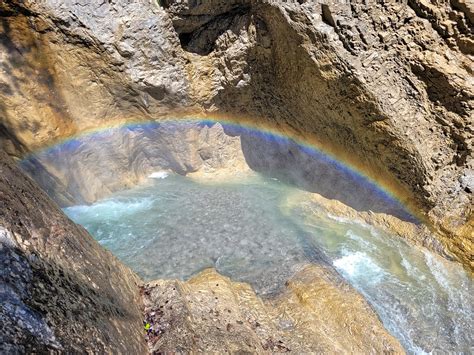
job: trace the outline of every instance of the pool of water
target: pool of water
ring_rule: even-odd
[[[158,173],[146,185],[115,194],[90,206],[74,206],[64,210],[76,222],[84,226],[94,237],[146,280],[161,278],[188,278],[206,267],[215,267],[219,272],[235,280],[249,282],[261,296],[269,296],[278,292],[288,278],[302,265],[308,263],[327,263],[333,265],[345,279],[361,292],[372,305],[389,331],[398,338],[409,353],[419,353],[435,351],[469,353],[473,351],[473,280],[459,265],[446,261],[424,249],[407,245],[403,240],[360,222],[329,215],[310,201],[288,205],[290,195],[301,193],[296,189],[275,180],[256,176],[244,178],[237,183],[223,183],[203,184],[181,176]]]

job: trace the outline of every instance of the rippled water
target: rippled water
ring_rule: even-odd
[[[148,185],[116,194],[91,206],[75,206],[64,210],[72,219],[86,227],[97,240],[147,280],[159,278],[188,278],[205,267],[212,267],[236,280],[250,282],[260,295],[269,295],[277,291],[300,265],[310,262],[329,262],[355,287],[360,291],[373,306],[389,331],[397,337],[409,352],[416,353],[435,351],[473,353],[473,281],[459,265],[448,262],[425,250],[408,245],[401,240],[365,224],[325,214],[315,205],[311,205],[311,213],[307,213],[310,202],[288,206],[287,199],[298,190],[273,180],[257,177],[243,179],[240,183],[216,184],[200,184],[184,177],[157,173]]]

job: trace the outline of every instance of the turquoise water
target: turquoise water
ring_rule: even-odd
[[[186,279],[205,268],[212,267],[235,280],[249,282],[260,295],[269,297],[280,290],[286,280],[301,266],[309,262],[332,264],[345,279],[361,292],[372,305],[389,331],[397,337],[409,353],[419,353],[435,351],[465,353],[473,353],[473,281],[459,265],[447,261],[421,248],[410,246],[398,237],[388,235],[374,227],[358,222],[326,214],[313,202],[307,201],[292,205],[287,202],[292,195],[299,193],[296,189],[277,181],[256,176],[243,179],[238,183],[215,184],[201,184],[183,176],[156,174],[146,185],[115,194],[90,206],[75,206],[64,210],[76,222],[82,225],[104,246],[110,250],[146,280],[161,278],[175,278]]]

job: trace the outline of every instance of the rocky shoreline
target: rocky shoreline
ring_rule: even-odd
[[[306,265],[287,282],[285,290],[275,298],[261,300],[248,284],[234,282],[211,269],[203,271],[186,282],[166,280],[147,283],[143,289],[145,304],[145,323],[150,325],[147,336],[147,341],[151,352],[224,352],[279,353],[292,352],[296,353],[315,352],[321,353],[342,352],[374,352],[405,353],[395,338],[388,334],[371,308],[357,292],[325,265]]]
[[[214,270],[204,271],[187,282],[161,280],[144,285],[136,275],[96,242],[81,228],[70,221],[42,191],[15,166],[10,158],[3,154],[1,161],[0,193],[2,197],[0,243],[2,254],[2,271],[1,350],[10,352],[58,351],[62,352],[81,351],[101,352],[118,351],[133,353],[145,353],[147,338],[149,351],[249,351],[261,353],[280,351],[385,351],[403,353],[398,341],[388,334],[371,308],[357,292],[325,265],[302,266],[301,271],[288,281],[285,291],[274,299],[263,300],[257,297],[249,285],[231,281]],[[289,329],[281,315],[290,314],[294,323]],[[143,320],[151,325],[144,330]],[[328,339],[328,329],[333,335]]]

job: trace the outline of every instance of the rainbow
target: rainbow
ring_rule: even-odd
[[[275,140],[293,142],[310,154],[316,154],[358,180],[371,185],[388,198],[398,203],[419,221],[424,221],[424,217],[408,190],[380,171],[372,171],[367,168],[367,164],[362,163],[331,145],[314,138],[305,137],[300,133],[290,127],[265,123],[260,120],[254,120],[216,116],[212,117],[208,116],[195,115],[178,118],[170,117],[155,119],[133,119],[108,121],[101,125],[77,131],[65,137],[61,137],[50,144],[36,149],[24,156],[22,161],[26,161],[40,155],[66,150],[79,144],[81,140],[87,138],[100,140],[102,135],[106,135],[114,130],[121,129],[154,128],[164,124],[192,124],[213,125],[219,122],[223,127],[231,128],[253,134],[263,138],[271,138]]]

